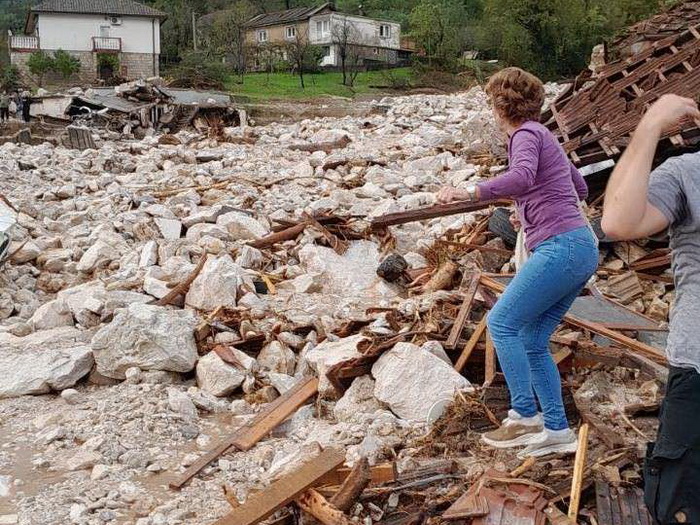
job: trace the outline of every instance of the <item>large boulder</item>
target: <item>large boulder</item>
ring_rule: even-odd
[[[378,245],[372,242],[363,240],[350,242],[348,249],[342,256],[330,248],[320,246],[313,244],[307,244],[299,252],[299,258],[308,273],[314,275],[317,280],[323,283],[323,292],[327,294],[339,295],[343,297],[363,297],[377,299],[395,297],[398,293],[376,275],[376,269],[381,261],[381,253]]]
[[[402,419],[419,422],[426,421],[431,409],[438,402],[452,399],[457,391],[472,390],[471,384],[465,378],[439,357],[415,345],[408,343],[398,343],[393,349],[383,354],[372,368],[372,374],[376,380],[374,395],[380,401],[388,405],[392,412]]]
[[[142,304],[132,304],[127,309],[118,310],[113,322],[100,329],[91,340],[98,372],[105,376],[124,380],[126,368],[137,367],[143,370],[159,370],[185,373],[193,369],[197,359],[197,349],[193,331],[197,324],[197,317],[190,311],[169,309],[164,307]]]
[[[258,221],[245,213],[235,211],[219,216],[216,222],[217,226],[224,228],[229,234],[233,240],[249,240],[261,238],[268,233],[268,229]]]
[[[37,309],[28,321],[31,327],[36,331],[47,330],[64,326],[73,326],[74,322],[72,313],[66,301],[62,299],[55,299],[44,304]]]
[[[319,392],[326,397],[336,395],[335,389],[329,381],[326,376],[327,371],[334,365],[357,358],[362,356],[357,347],[360,342],[366,339],[364,336],[358,334],[334,342],[326,341],[318,345],[307,352],[304,358],[306,362],[312,370],[316,372],[319,378]]]
[[[205,264],[200,273],[191,285],[185,299],[187,305],[198,310],[211,311],[220,306],[229,307],[235,307],[239,286],[247,281],[246,271],[233,261],[230,255],[226,254],[217,258],[210,258]]]
[[[32,394],[41,394],[65,389],[74,386],[78,381],[89,373],[94,363],[91,349],[83,340],[83,333],[73,328],[63,327],[34,333],[25,337],[16,337],[6,333],[0,334],[0,344],[2,348],[0,355],[0,368],[3,372],[3,378],[0,382],[0,398],[11,397]]]
[[[216,396],[223,397],[231,394],[242,385],[247,376],[247,370],[236,367],[225,362],[214,352],[210,352],[198,361],[196,371],[197,383],[200,388],[205,391]],[[241,352],[234,350],[234,354],[242,363],[244,368],[250,358]]]

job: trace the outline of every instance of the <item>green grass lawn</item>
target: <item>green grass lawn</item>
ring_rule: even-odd
[[[389,86],[392,78],[407,82],[411,81],[411,68],[401,68],[388,71],[379,71],[361,72],[356,79],[355,84],[352,88],[342,85],[342,72],[327,72],[304,75],[305,89],[301,89],[299,76],[288,73],[250,73],[245,76],[242,85],[237,76],[230,76],[225,86],[232,94],[248,97],[252,99],[289,98],[301,99],[322,96],[332,96],[353,97],[359,94],[378,93],[383,91],[369,86]]]

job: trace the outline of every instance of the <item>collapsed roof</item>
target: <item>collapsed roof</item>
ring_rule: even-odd
[[[628,29],[628,35],[621,45],[625,45],[636,38],[644,41],[644,30],[653,27],[669,34],[658,39],[646,40],[641,50],[626,58],[609,62],[594,72],[586,70],[579,75],[571,86],[562,93],[546,112],[543,118],[545,123],[559,138],[572,161],[579,167],[617,158],[628,144],[632,134],[648,106],[664,94],[671,93],[696,98],[700,91],[700,30],[682,17],[689,15],[691,22],[700,22],[700,2],[688,2],[698,8],[686,6],[651,19],[665,21],[654,26],[650,20]],[[680,149],[695,147],[700,141],[700,123],[687,121],[663,134],[659,149],[659,158],[663,158]],[[675,11],[679,18],[671,17]],[[634,33],[636,27],[640,33]],[[673,31],[669,28],[681,28]]]

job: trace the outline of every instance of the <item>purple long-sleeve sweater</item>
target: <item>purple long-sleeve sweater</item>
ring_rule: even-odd
[[[509,145],[509,167],[506,172],[490,180],[478,184],[481,200],[490,200],[500,198],[511,198],[515,200],[519,216],[526,235],[526,243],[528,250],[532,251],[542,242],[553,236],[587,226],[579,207],[579,202],[587,197],[588,189],[582,176],[569,160],[565,152],[552,133],[540,123],[529,121],[523,124],[511,135]]]

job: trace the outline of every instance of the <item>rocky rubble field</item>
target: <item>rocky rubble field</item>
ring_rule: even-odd
[[[215,138],[187,132],[137,141],[101,134],[97,150],[76,151],[50,145],[27,146],[8,143],[0,146],[0,190],[19,211],[9,262],[2,268],[0,296],[0,523],[28,525],[116,523],[138,525],[207,524],[230,509],[221,488],[225,484],[239,500],[330,445],[345,447],[349,464],[366,455],[373,464],[392,457],[401,464],[413,461],[401,445],[426,432],[426,418],[433,404],[471,386],[466,378],[456,372],[439,342],[399,343],[373,366],[371,374],[357,379],[339,401],[324,375],[329,366],[356,355],[367,334],[391,334],[392,319],[377,311],[363,333],[344,330],[349,321],[367,318],[367,309],[395,309],[407,318],[429,311],[448,291],[409,296],[375,275],[383,255],[379,240],[364,234],[368,218],[434,203],[434,193],[444,182],[459,185],[496,169],[474,162],[474,158],[496,158],[504,152],[481,89],[455,95],[399,97],[382,100],[371,117],[307,120],[293,124],[228,129]],[[319,402],[304,407],[250,451],[225,454],[179,492],[168,489],[169,480],[303,376],[318,375],[321,381]],[[249,246],[286,221],[300,221],[304,214],[354,217],[350,227],[357,233],[342,256],[326,244],[321,232],[309,227],[296,239],[260,250]],[[415,269],[425,267],[432,242],[444,234],[475,223],[479,215],[467,214],[394,227],[395,247]],[[206,261],[179,304],[156,305],[206,257]],[[202,338],[197,327],[223,309],[240,320],[235,331],[220,324]],[[227,344],[240,366],[225,363],[211,348]],[[260,343],[255,352],[233,343],[252,337]],[[509,263],[501,257],[493,270]]]

